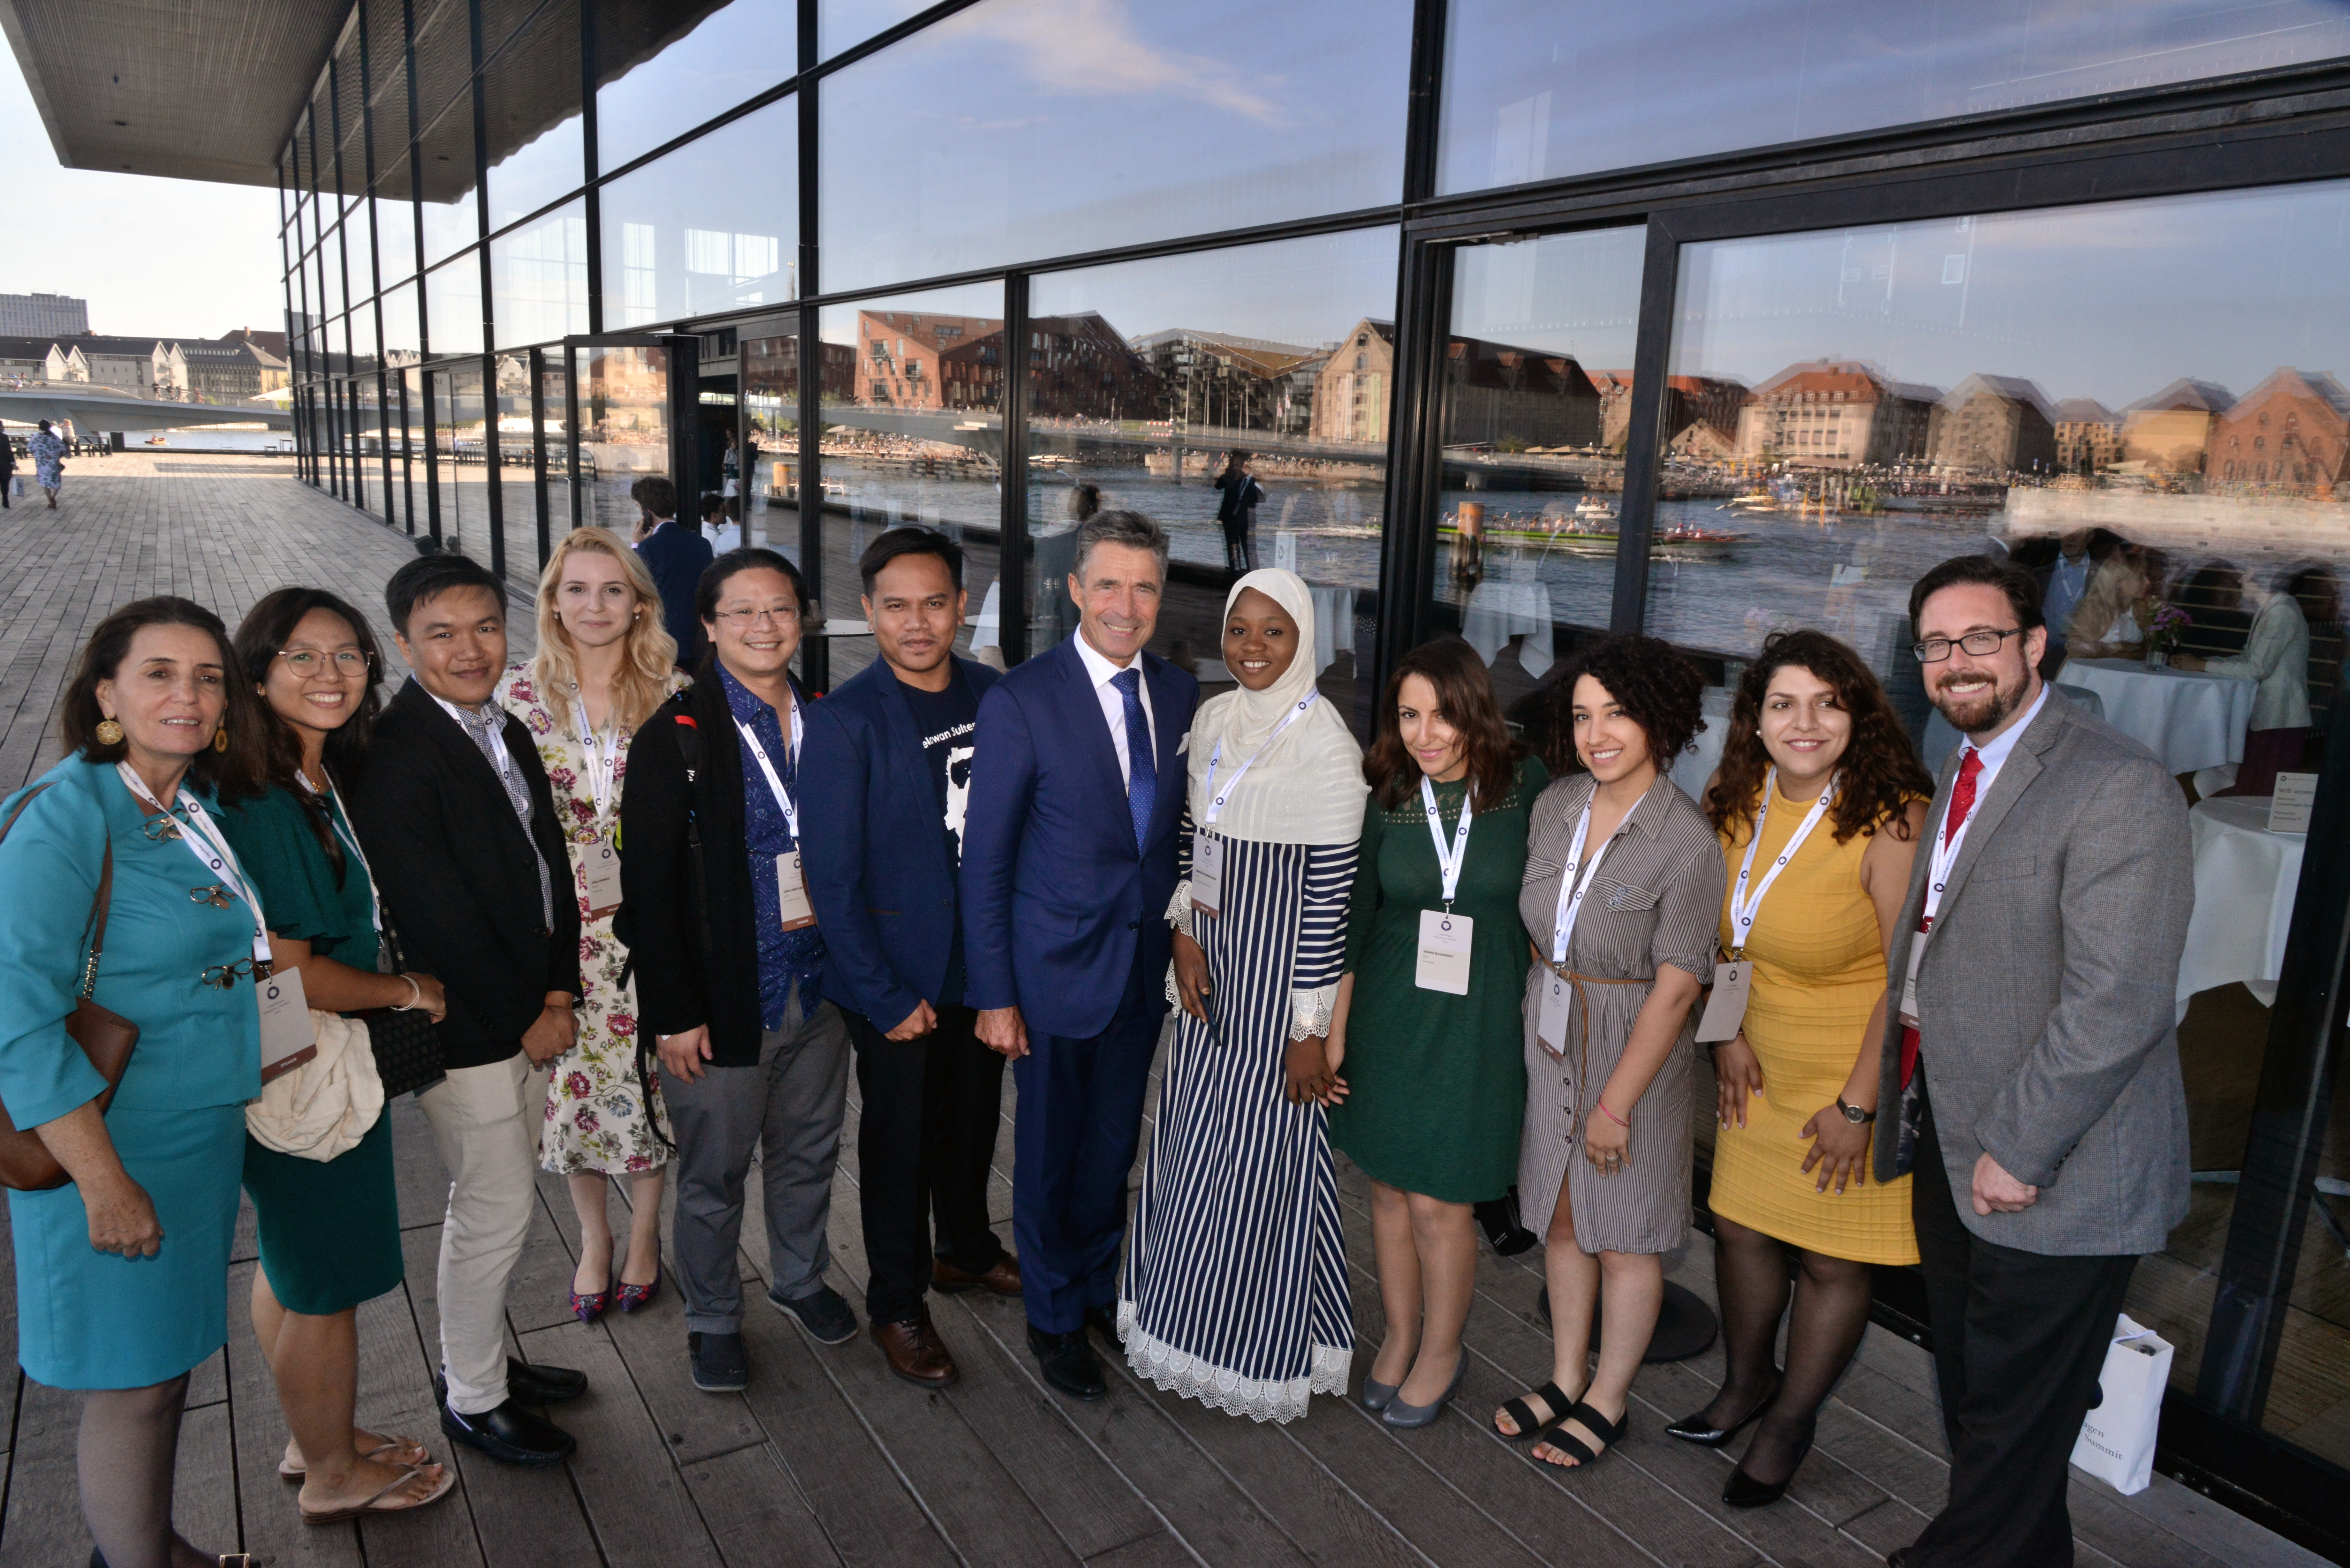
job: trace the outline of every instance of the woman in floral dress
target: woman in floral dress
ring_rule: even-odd
[[[567,1179],[582,1231],[570,1306],[580,1321],[593,1323],[611,1304],[630,1313],[651,1302],[660,1283],[659,1214],[669,1137],[652,1059],[639,1060],[633,984],[622,979],[628,953],[612,930],[620,891],[615,835],[631,734],[687,678],[674,670],[675,651],[653,579],[634,552],[603,529],[587,528],[566,534],[546,565],[536,596],[536,655],[508,669],[496,691],[501,704],[532,729],[567,832],[581,923],[581,967],[586,990],[577,1008],[577,1043],[551,1064],[541,1162]],[[606,1209],[612,1176],[630,1178],[632,1218],[627,1254],[614,1277],[615,1243]]]

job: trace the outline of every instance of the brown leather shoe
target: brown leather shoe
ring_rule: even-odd
[[[882,1350],[892,1372],[904,1380],[930,1388],[944,1388],[956,1383],[960,1372],[926,1312],[918,1320],[871,1324],[871,1334]]]
[[[933,1288],[946,1293],[958,1293],[980,1286],[999,1296],[1019,1296],[1022,1293],[1022,1280],[1017,1257],[1007,1251],[990,1268],[983,1272],[974,1273],[957,1267],[941,1259],[933,1258]]]

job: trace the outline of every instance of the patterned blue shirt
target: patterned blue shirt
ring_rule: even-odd
[[[757,920],[758,969],[764,1027],[780,1029],[794,982],[797,981],[804,1015],[818,997],[827,952],[820,928],[812,926],[788,931],[783,930],[775,857],[794,849],[795,841],[784,814],[756,762],[736,737],[743,772],[747,857]],[[787,744],[781,718],[773,707],[749,691],[721,665],[718,670],[729,709],[735,719],[749,727],[775,764],[778,776],[797,806],[796,751]]]

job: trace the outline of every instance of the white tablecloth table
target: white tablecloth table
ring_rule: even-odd
[[[1552,607],[1546,586],[1537,581],[1506,581],[1489,578],[1473,590],[1462,614],[1462,635],[1490,667],[1513,637],[1524,635],[1527,640],[1522,645],[1519,660],[1529,675],[1539,680],[1555,661],[1552,650]]]
[[[2200,802],[2190,812],[2195,899],[2175,995],[2181,1018],[2193,993],[2236,981],[2242,981],[2265,1006],[2274,1002],[2303,858],[2306,836],[2267,832],[2265,825],[2271,803],[2267,797],[2225,797]]]
[[[2095,691],[2104,706],[2106,722],[2149,747],[2174,776],[2241,759],[2257,683],[2251,679],[2170,670],[2150,670],[2137,659],[2069,659],[2063,668],[2061,680]]]
[[[1355,589],[1309,583],[1315,624],[1315,671],[1317,675],[1331,666],[1339,649],[1355,650]]]

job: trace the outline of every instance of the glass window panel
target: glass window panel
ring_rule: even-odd
[[[421,185],[420,209],[425,265],[430,266],[478,239],[480,220],[475,192],[473,111],[469,101],[461,101],[434,122],[419,143],[416,158]]]
[[[837,618],[857,617],[859,581],[855,564],[868,542],[888,527],[919,522],[959,537],[966,548],[967,620],[980,617],[996,582],[1001,510],[1003,292],[1001,284],[987,283],[825,307],[819,316],[822,493],[825,501],[821,592]],[[831,677],[837,684],[876,657],[871,637],[842,634],[831,638]],[[957,646],[970,647],[968,626]]]
[[[375,167],[380,171],[394,165],[406,154],[412,129],[409,108],[409,88],[404,57],[396,52],[388,57],[380,55],[370,57],[371,146]],[[384,10],[384,6],[370,7],[370,16]]]
[[[1326,9],[1210,0],[1181,7],[1100,5],[1076,19],[1062,6],[985,0],[825,79],[821,96],[826,288],[856,288],[1007,263],[1395,202],[1400,196],[1411,11],[1409,0],[1362,0],[1337,27]]]
[[[613,331],[795,299],[797,260],[796,104],[788,97],[729,124],[605,185],[601,193],[605,327]]]
[[[1527,696],[1582,635],[1609,626],[1645,230],[1636,225],[1463,248],[1456,257],[1451,326],[1442,358],[1442,480],[1433,587],[1436,625],[1461,631],[1486,662],[1505,711]],[[1376,345],[1341,348],[1340,367],[1354,377],[1377,373]]]
[[[572,456],[567,416],[568,378],[564,352],[558,348],[542,355],[535,461],[544,461],[546,476],[548,525],[551,538],[572,528]]]
[[[523,606],[534,602],[541,563],[537,548],[537,507],[528,354],[510,351],[494,357],[496,472],[492,481],[501,486],[500,535],[509,605]]]
[[[363,201],[354,204],[344,219],[345,247],[348,268],[348,285],[353,303],[371,297],[378,286],[374,253],[375,244],[371,214],[372,202]]]
[[[1993,214],[1689,245],[1683,249],[1669,370],[1735,410],[1675,452],[1659,504],[1647,626],[1698,655],[1725,715],[1729,685],[1773,629],[1808,626],[1842,638],[1877,672],[1930,767],[1944,762],[1957,737],[1928,695],[1948,669],[1914,659],[1907,596],[1919,574],[1947,557],[2001,549],[2035,572],[2063,649],[2043,661],[2060,689],[2148,746],[2189,793],[2199,891],[2179,981],[2194,1183],[2191,1217],[2135,1273],[2127,1310],[2179,1347],[2172,1376],[2189,1390],[2199,1376],[2215,1269],[2229,1231],[2295,877],[2299,841],[2266,832],[2274,772],[2314,772],[2340,682],[2344,646],[2339,582],[2350,565],[2339,497],[2349,480],[2350,183],[2334,183]],[[2328,1413],[2350,1397],[2340,1345],[2350,1332],[2350,1262],[2327,1229],[2345,1215],[2312,1212],[2264,1424],[2338,1464],[2350,1451]],[[2350,1164],[2321,1106],[2305,1114],[2324,1139],[2317,1206],[2335,1205]],[[2200,874],[2241,853],[2264,867],[2247,886]],[[1703,738],[1676,776],[1701,784],[1720,742]]]
[[[380,304],[383,356],[388,365],[398,366],[412,363],[421,357],[421,342],[417,299],[417,283],[411,280],[385,290]]]
[[[536,344],[588,331],[588,228],[584,201],[577,201],[490,242],[493,285],[492,317],[499,346]]]
[[[787,322],[743,326],[738,334],[738,366],[744,403],[744,423],[750,455],[747,478],[741,483],[743,516],[749,542],[771,545],[798,562],[800,543],[797,496],[799,339]]]
[[[598,154],[599,170],[615,170],[689,130],[794,76],[796,71],[796,6],[764,0],[734,0],[731,5],[702,0],[663,7],[610,0],[594,0],[598,24]],[[781,172],[795,180],[796,165],[788,158],[779,166],[763,156],[755,167],[761,181]]]
[[[416,270],[416,205],[411,194],[410,164],[404,158],[389,177],[380,183],[374,205],[374,218],[378,237],[378,258],[381,277],[387,281],[412,276]]]
[[[483,375],[479,362],[467,362],[429,373],[432,393],[431,434],[434,468],[434,483],[443,547],[469,555],[486,567],[491,558],[486,488],[491,482]]]
[[[827,59],[927,9],[930,0],[818,0],[818,57]]]
[[[641,514],[628,494],[635,481],[648,473],[671,472],[669,355],[658,346],[574,346],[573,372],[577,389],[583,521],[629,536]]]
[[[486,123],[492,229],[502,228],[580,188],[584,178],[578,17],[575,0],[555,0],[491,60],[482,75],[481,88]]]
[[[390,521],[386,504],[388,492],[384,484],[382,415],[380,389],[375,375],[368,374],[357,377],[350,384],[347,407],[354,425],[355,442],[360,461],[357,465],[360,484],[359,499],[364,509],[380,519]]]
[[[344,232],[339,224],[327,234],[318,253],[318,268],[321,277],[323,313],[329,316],[340,315],[347,307],[344,247]]]
[[[484,347],[481,291],[478,254],[470,253],[424,275],[430,352],[436,358],[481,352]]]
[[[1451,0],[1448,13],[1437,189],[1446,194],[2227,75],[2350,54],[2350,16],[2329,0],[2220,6],[2204,0],[2083,0],[2061,6],[1998,0],[1945,0],[1924,14],[1908,5],[1854,5],[1846,0],[1723,0],[1696,15],[1601,0]]]
[[[1033,281],[1025,355],[1031,403],[1025,511],[1031,535],[1029,652],[1038,654],[1076,631],[1077,615],[1066,584],[1074,563],[1079,486],[1089,486],[1102,509],[1133,509],[1157,519],[1171,536],[1170,574],[1151,648],[1195,668],[1210,693],[1232,688],[1221,657],[1222,603],[1238,569],[1276,565],[1298,571],[1314,589],[1319,684],[1359,732],[1369,722],[1370,629],[1384,535],[1387,420],[1391,391],[1398,231],[1382,228],[1036,275]],[[1236,529],[1220,524],[1221,477],[1239,449],[1264,499]]]
[[[420,123],[430,125],[465,88],[474,70],[468,0],[414,0],[415,33],[414,55],[418,86],[416,110]]]
[[[372,371],[378,365],[378,342],[376,311],[373,303],[365,303],[354,307],[348,316],[352,368],[354,371]]]

